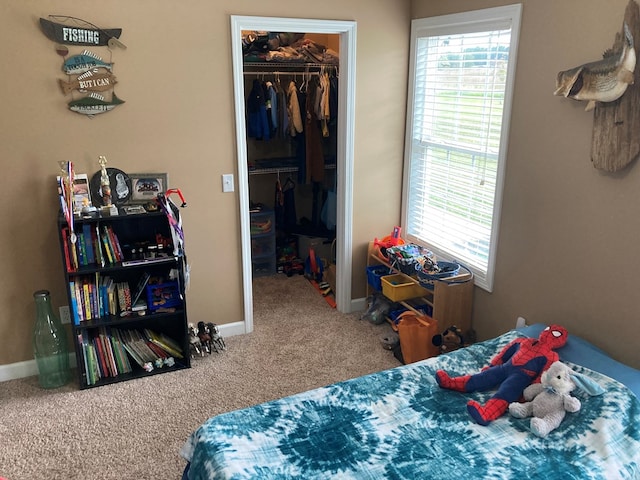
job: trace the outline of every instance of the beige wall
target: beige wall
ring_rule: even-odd
[[[238,200],[237,194],[221,194],[221,173],[236,172],[234,118],[230,42],[230,14],[348,20],[357,21],[356,136],[355,140],[354,239],[356,254],[354,297],[364,296],[363,268],[367,240],[397,224],[399,213],[408,47],[409,1],[364,0],[309,2],[256,2],[248,0],[191,1],[155,0],[95,2],[10,0],[0,2],[0,57],[5,66],[0,94],[0,156],[5,180],[0,195],[3,207],[0,212],[3,275],[0,281],[0,365],[32,359],[30,339],[34,318],[33,291],[43,288],[51,289],[54,306],[66,304],[56,229],[57,202],[55,182],[59,160],[73,160],[78,172],[95,173],[98,155],[106,155],[110,166],[129,172],[168,171],[171,186],[182,188],[189,206],[182,212],[187,238],[186,247],[193,274],[188,299],[189,319],[225,323],[243,320]],[[37,20],[50,14],[64,14],[82,18],[104,27],[123,27],[121,39],[129,48],[113,52],[118,96],[127,102],[112,112],[90,119],[68,111],[58,86],[61,58],[54,52],[54,44],[40,32]]]
[[[2,190],[2,262],[6,273],[0,281],[0,365],[31,359],[30,337],[34,313],[32,291],[49,287],[55,305],[66,304],[55,228],[56,200],[53,184],[58,160],[74,160],[78,171],[95,172],[97,155],[106,155],[111,165],[129,171],[168,171],[172,185],[183,189],[190,206],[183,212],[192,277],[188,300],[190,318],[224,323],[243,320],[237,196],[220,193],[220,173],[236,172],[229,23],[229,14],[357,20],[356,153],[354,172],[354,298],[364,297],[364,266],[367,240],[387,233],[399,221],[409,29],[409,19],[512,3],[494,0],[416,0],[410,1],[328,0],[319,3],[231,1],[116,0],[99,5],[68,0],[43,2],[10,0],[0,3],[0,57],[6,66],[0,91],[0,156],[6,180]],[[635,165],[613,176],[594,169],[590,161],[592,114],[583,112],[583,104],[552,96],[557,71],[597,59],[621,27],[626,0],[523,0],[523,18],[494,293],[476,289],[474,321],[481,339],[506,331],[520,314],[532,322],[559,322],[613,353],[616,357],[640,368],[636,347],[638,341],[637,286],[640,204],[640,170]],[[123,27],[122,41],[130,48],[113,53],[120,84],[116,91],[127,103],[113,112],[91,120],[67,111],[56,83],[61,60],[36,25],[37,17],[63,13],[81,17],[105,27]]]
[[[618,174],[606,174],[592,167],[590,156],[593,113],[584,112],[584,103],[552,96],[557,72],[601,58],[601,53],[613,44],[616,32],[621,30],[627,0],[524,0],[517,73],[494,292],[490,294],[476,288],[474,321],[482,338],[492,336],[513,325],[517,316],[522,315],[532,322],[560,323],[610,352],[617,358],[639,368],[638,337],[640,333],[637,272],[640,268],[638,249],[640,242],[640,167],[634,164]],[[514,2],[478,0],[414,0],[411,18],[416,18],[509,4]]]

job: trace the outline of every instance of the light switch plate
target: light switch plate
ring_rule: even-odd
[[[234,190],[234,178],[233,174],[223,174],[222,177],[222,191],[226,193],[235,191]]]

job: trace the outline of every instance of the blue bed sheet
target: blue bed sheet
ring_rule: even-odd
[[[248,408],[219,415],[208,420],[193,433],[180,452],[190,464],[184,475],[189,479],[414,479],[421,478],[456,479],[514,478],[567,479],[640,479],[640,401],[620,382],[583,366],[568,363],[572,369],[590,377],[606,391],[602,395],[590,397],[581,392],[574,392],[583,404],[581,410],[567,415],[560,426],[545,438],[536,437],[529,429],[530,419],[517,419],[507,414],[485,427],[475,424],[468,416],[465,405],[470,397],[484,403],[493,392],[460,393],[439,388],[435,380],[435,370],[442,368],[455,375],[478,371],[507,343],[525,334],[512,330],[503,335],[448,354],[305,392]]]
[[[589,342],[577,336],[572,335],[570,331],[567,343],[564,347],[557,350],[561,360],[580,365],[596,371],[615,379],[627,386],[640,399],[640,371],[619,362],[609,356],[605,352]],[[541,332],[547,325],[539,323],[517,329],[528,337],[537,338]]]

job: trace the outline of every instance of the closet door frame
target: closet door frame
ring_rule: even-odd
[[[336,289],[335,293],[337,308],[340,312],[348,313],[352,311],[351,289],[352,269],[353,162],[354,158],[355,104],[355,63],[356,21],[344,21],[231,15],[231,38],[233,66],[236,134],[238,168],[237,172],[240,215],[244,305],[244,327],[245,333],[253,331],[253,299],[251,257],[248,172],[247,159],[247,144],[245,114],[243,55],[240,39],[244,30],[325,34],[340,35],[339,60],[338,127],[336,172],[337,178],[336,253]]]

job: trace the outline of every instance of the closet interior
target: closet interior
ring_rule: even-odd
[[[252,269],[254,277],[284,273],[290,275],[302,273],[311,248],[325,266],[335,263],[337,159],[339,61],[338,57],[339,35],[243,31],[243,63],[251,221]]]

